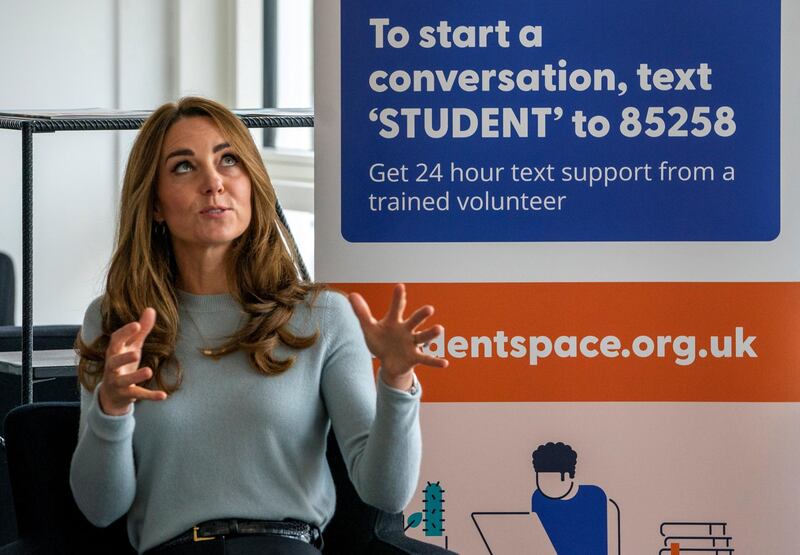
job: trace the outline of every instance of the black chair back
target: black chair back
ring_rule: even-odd
[[[0,546],[17,538],[15,517],[12,505],[12,500],[5,452],[0,449]],[[78,325],[69,325],[57,326],[50,325],[46,326],[34,326],[34,350],[70,349],[73,345],[79,329]],[[41,401],[79,401],[79,394],[76,378],[61,378],[38,381],[34,383],[34,399]],[[0,424],[11,409],[20,404],[21,398],[21,381],[18,375],[0,373]],[[22,347],[22,329],[18,326],[0,326],[0,351],[20,351]]]
[[[44,552],[56,549],[62,553],[96,553],[135,554],[127,539],[125,517],[105,529],[98,529],[88,522],[75,504],[69,485],[69,473],[71,457],[77,442],[79,403],[37,403],[17,407],[8,414],[4,427],[9,471],[19,538],[23,540],[47,542]]]
[[[76,325],[41,325],[33,327],[33,344],[34,350],[72,349],[80,327]],[[22,351],[22,330],[21,326],[0,325],[0,352],[7,351]]]

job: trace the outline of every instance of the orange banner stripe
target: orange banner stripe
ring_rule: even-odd
[[[409,306],[406,315],[421,304],[434,304],[437,313],[425,325],[437,323],[445,326],[444,347],[455,345],[457,353],[467,352],[463,359],[449,355],[450,366],[445,369],[417,368],[426,402],[563,401],[647,401],[800,402],[800,283],[776,283],[408,283]],[[580,338],[613,336],[620,339],[619,353],[640,336],[671,338],[663,345],[664,355],[607,357],[559,356],[554,352],[530,362],[530,337],[556,339],[561,336]],[[342,291],[359,291],[367,300],[376,316],[385,313],[390,300],[392,284],[348,284],[331,284]],[[695,336],[695,359],[673,352],[673,341],[680,336]],[[516,336],[529,347],[524,357],[511,357],[510,338]],[[709,339],[717,335],[720,355],[730,337],[730,357],[713,357]],[[476,357],[471,354],[471,337],[488,337],[477,344]],[[560,353],[569,355],[569,340],[564,340]],[[498,344],[505,342],[503,357]],[[499,330],[507,339],[496,338]],[[699,353],[700,349],[707,351],[704,359]]]

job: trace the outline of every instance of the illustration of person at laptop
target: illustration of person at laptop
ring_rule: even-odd
[[[536,490],[532,493],[531,512],[537,516],[558,555],[621,555],[619,506],[599,487],[594,485],[578,484],[575,480],[577,454],[568,444],[551,442],[540,446],[532,453],[532,462],[536,477]]]

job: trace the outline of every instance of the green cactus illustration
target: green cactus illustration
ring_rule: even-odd
[[[424,497],[424,519],[425,525],[423,529],[426,536],[442,536],[444,529],[444,509],[443,507],[444,499],[443,495],[445,491],[441,487],[438,481],[434,483],[428,482],[426,487],[423,491]]]

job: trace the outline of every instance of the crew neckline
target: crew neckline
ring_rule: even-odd
[[[226,312],[230,311],[243,312],[241,307],[231,294],[227,293],[203,295],[189,293],[183,290],[177,289],[178,299],[181,307],[186,310],[193,312]]]

